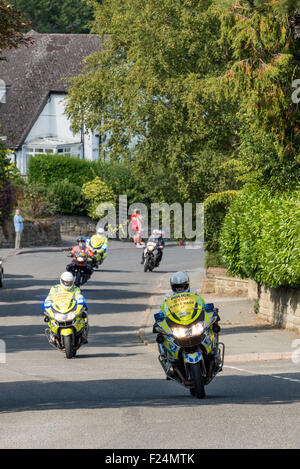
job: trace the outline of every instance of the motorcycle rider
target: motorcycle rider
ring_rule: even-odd
[[[93,264],[97,267],[102,264],[105,259],[106,259],[107,253],[108,242],[108,238],[103,228],[97,228],[96,233],[91,237],[87,237],[86,240],[86,244],[88,248],[92,249],[95,255],[95,259]]]
[[[64,292],[72,293],[75,300],[79,303],[85,305],[87,311],[87,307],[85,303],[85,299],[79,287],[74,286],[74,278],[71,272],[66,271],[61,274],[60,279],[60,283],[52,286],[45,300],[44,304],[51,305],[53,302],[57,294],[66,293]],[[87,343],[86,339],[83,343]]]
[[[177,293],[181,293],[186,292],[186,294],[191,293],[190,288],[190,283],[189,276],[184,272],[179,271],[173,274],[170,279],[170,285],[173,293],[169,293],[165,298],[161,306],[161,312],[167,313],[169,310],[169,306],[168,304],[172,297]],[[205,303],[204,299],[197,293],[197,303],[204,307]]]
[[[148,240],[148,242],[152,242],[156,244],[155,253],[154,252],[155,258],[155,266],[157,267],[160,263],[162,259],[163,254],[163,250],[165,247],[165,241],[163,237],[163,232],[160,230],[153,230],[152,234]],[[143,264],[145,260],[145,250],[143,250],[141,264]]]
[[[172,292],[167,295],[164,299],[162,304],[160,308],[160,312],[163,312],[166,316],[170,309],[170,307],[179,299],[176,296],[177,293],[184,293],[187,295],[192,294],[196,294],[196,300],[198,307],[202,307],[204,310],[205,300],[196,292],[191,292],[190,287],[190,281],[189,277],[186,272],[179,271],[173,274],[170,279],[170,284]],[[216,363],[221,363],[222,361],[219,354],[218,350],[213,350],[213,360],[216,360]],[[220,331],[220,327],[218,325],[218,331]]]
[[[69,257],[73,257],[77,254],[82,254],[83,256],[87,255],[89,257],[88,258],[91,262],[88,263],[87,270],[87,280],[91,275],[93,271],[92,266],[92,262],[95,255],[93,250],[89,247],[86,246],[86,241],[84,237],[80,235],[77,239],[77,246],[74,246],[71,251],[69,255]],[[66,266],[66,270],[69,272],[73,273],[74,265],[75,264],[71,263]]]

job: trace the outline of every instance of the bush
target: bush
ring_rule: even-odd
[[[252,185],[247,185],[241,192],[227,214],[220,235],[220,250],[227,268],[231,274],[244,278],[250,278],[261,284],[273,287],[286,286],[297,286],[300,282],[300,220],[299,191],[295,191],[289,194],[272,194],[265,189],[258,188]]]
[[[104,182],[98,177],[89,182],[83,185],[82,190],[83,196],[88,202],[88,215],[93,219],[100,219],[99,215],[97,212],[97,208],[99,204],[105,202],[115,204],[116,196],[111,188]]]
[[[54,202],[48,199],[48,187],[42,184],[36,184],[30,184],[24,187],[24,199],[19,202],[19,206],[21,211],[25,218],[35,220],[35,219],[44,218],[55,215],[56,211],[56,206]]]
[[[30,159],[28,167],[28,179],[29,183],[39,183],[51,185],[60,181],[66,180],[80,188],[86,183],[92,180],[97,176],[109,186],[110,186],[116,195],[127,195],[128,200],[128,204],[138,201],[143,203],[146,197],[144,191],[140,188],[141,178],[135,175],[132,165],[120,162],[87,161],[65,155],[36,155]]]
[[[67,179],[63,179],[62,181],[58,181],[52,184],[49,188],[48,196],[48,200],[52,200],[56,207],[57,213],[62,214],[70,214],[77,215],[86,213],[87,205],[86,200],[85,200],[80,187],[72,183]]]
[[[213,193],[209,195],[206,199],[204,203],[205,222],[204,233],[206,246],[206,250],[211,252],[218,253],[219,249],[219,235],[222,224],[228,211],[230,206],[238,195],[238,191],[233,190],[217,193]]]
[[[70,182],[80,187],[86,182],[95,177],[95,175],[92,170],[92,162],[75,158],[65,155],[37,155],[30,158],[28,166],[28,179],[29,183],[38,183],[50,185],[57,182],[57,181],[66,179]]]

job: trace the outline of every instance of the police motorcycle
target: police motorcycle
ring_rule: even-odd
[[[149,239],[144,250],[142,259],[144,266],[144,272],[151,271],[156,267],[158,267],[161,261],[162,255],[162,250],[164,247],[164,245],[160,245],[158,235],[163,232],[154,229],[153,233]]]
[[[106,259],[108,242],[107,234],[103,228],[98,228],[95,234],[91,236],[86,236],[86,246],[94,252],[94,256],[91,264],[93,268],[98,269],[105,259]]]
[[[87,308],[83,297],[75,299],[73,292],[60,292],[55,295],[54,302],[45,301],[43,305],[44,309],[44,322],[48,324],[48,328],[45,329],[45,333],[51,346],[63,352],[67,359],[74,357],[82,344],[87,343],[87,338],[89,326],[88,321]]]
[[[202,304],[196,303],[199,297],[193,293],[182,292],[172,295],[171,307],[167,313],[161,311],[154,315],[155,322],[152,331],[157,334],[156,339],[158,346],[159,354],[158,358],[168,380],[173,380],[189,389],[191,395],[200,399],[205,398],[206,394],[205,388],[222,369],[224,362],[225,345],[219,341],[219,334],[220,328],[218,324],[219,319],[218,310],[212,303]]]
[[[144,262],[144,272],[151,271],[153,270],[156,265],[155,256],[156,247],[156,243],[151,241],[148,241],[145,249],[144,250],[144,258],[143,256]]]
[[[78,247],[74,247],[68,255],[68,257],[72,257],[72,262],[66,266],[66,271],[71,272],[75,279],[74,283],[76,287],[80,287],[89,280],[93,272],[92,264],[95,256],[94,252],[86,246],[86,241],[84,237],[80,236],[81,237],[77,238]]]
[[[86,283],[90,277],[93,272],[92,265],[92,260],[85,251],[82,251],[77,253],[73,256],[73,260],[71,266],[66,267],[73,275],[75,279],[74,284],[79,287]]]

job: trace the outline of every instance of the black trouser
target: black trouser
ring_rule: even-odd
[[[161,262],[163,254],[163,250],[159,248],[157,248],[155,252],[155,262],[157,266],[160,262]]]

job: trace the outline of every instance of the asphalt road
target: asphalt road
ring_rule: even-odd
[[[41,305],[51,286],[56,283],[68,260],[62,252],[49,252],[25,254],[9,257],[5,265],[5,288],[0,293],[0,338],[6,346],[5,363],[0,363],[0,418],[1,424],[0,449],[32,448],[36,449],[67,448],[135,449],[258,448],[299,448],[300,379],[298,367],[290,361],[255,362],[227,365],[224,370],[207,388],[207,398],[203,400],[192,398],[187,390],[179,385],[165,380],[154,349],[141,343],[138,332],[149,303],[155,303],[163,277],[176,270],[197,269],[201,262],[199,251],[170,246],[166,249],[161,267],[152,273],[144,273],[140,261],[141,251],[126,243],[111,243],[107,259],[101,271],[95,273],[84,289],[89,309],[90,332],[88,344],[80,349],[76,358],[68,361],[60,352],[50,347],[45,336]]]

